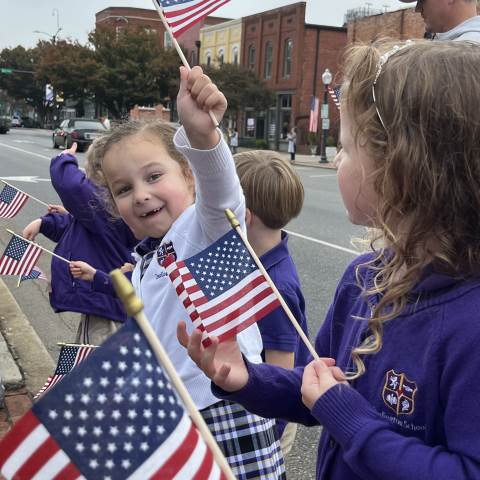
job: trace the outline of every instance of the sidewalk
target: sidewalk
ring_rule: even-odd
[[[55,364],[28,320],[22,312],[14,298],[2,280],[0,278],[0,384],[5,387],[5,392],[0,388],[0,440],[4,436],[14,423],[30,409],[33,397],[44,384],[48,376],[52,374],[55,368]]]

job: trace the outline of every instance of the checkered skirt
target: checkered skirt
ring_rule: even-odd
[[[284,460],[276,430],[274,420],[266,419],[253,414],[244,409],[241,405],[226,401],[220,401],[201,411],[202,415],[230,465],[234,474],[238,480],[257,479],[267,480],[286,479]]]

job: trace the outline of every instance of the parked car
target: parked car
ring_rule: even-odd
[[[64,120],[54,131],[52,138],[53,148],[58,148],[62,146],[65,148],[70,148],[75,141],[78,146],[78,151],[83,151],[91,144],[96,137],[107,131],[106,129],[100,121],[95,119],[81,118],[73,118]]]
[[[22,122],[21,118],[15,115],[11,118],[11,127],[22,127]]]
[[[5,134],[9,131],[10,127],[10,117],[6,116],[0,116],[0,134]]]

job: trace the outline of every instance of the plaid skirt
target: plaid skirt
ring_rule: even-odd
[[[267,480],[286,479],[284,460],[275,426],[274,420],[262,418],[247,411],[239,404],[226,401],[220,401],[201,411],[202,415],[230,465],[235,476],[238,480],[257,479]]]

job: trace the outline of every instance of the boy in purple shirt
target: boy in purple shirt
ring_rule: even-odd
[[[238,175],[246,200],[246,223],[248,240],[301,327],[308,337],[308,328],[305,315],[305,303],[296,268],[288,250],[288,235],[282,230],[288,222],[299,214],[303,205],[304,191],[301,181],[294,169],[274,151],[250,151],[234,155]],[[300,338],[293,325],[282,308],[277,308],[258,323],[264,347],[263,356],[266,363],[277,365],[288,369],[298,366],[303,366],[308,363],[309,353],[307,348]],[[277,426],[284,456],[290,451],[295,437],[297,425],[293,423],[288,424],[282,420],[277,420]]]

